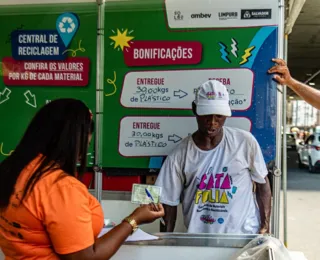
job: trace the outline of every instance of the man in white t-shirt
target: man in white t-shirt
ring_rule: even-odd
[[[199,87],[196,93],[196,98],[192,105],[198,124],[198,129],[193,135],[186,138],[180,143],[166,159],[161,169],[155,185],[162,187],[161,201],[165,207],[165,226],[161,225],[161,232],[173,232],[177,214],[177,206],[182,202],[183,209],[184,223],[190,233],[212,233],[261,234],[269,232],[269,226],[271,207],[271,193],[270,186],[267,176],[267,168],[259,144],[251,133],[238,129],[224,126],[226,118],[231,116],[231,110],[229,104],[229,97],[226,87],[218,81],[210,80]],[[253,182],[256,182],[256,194],[253,193]]]

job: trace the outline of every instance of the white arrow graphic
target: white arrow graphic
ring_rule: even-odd
[[[181,137],[176,135],[177,134],[172,134],[174,135],[169,135],[168,137],[168,141],[174,141],[172,142],[176,143],[182,140],[182,138]]]
[[[9,97],[11,93],[11,90],[6,87],[5,88],[1,93],[0,91],[0,104],[1,104],[7,101],[8,99],[9,101]]]
[[[179,99],[183,98],[188,95],[188,93],[184,91],[180,90],[178,91],[174,91],[174,96],[181,98]]]
[[[27,104],[35,108],[37,108],[36,98],[34,94],[32,94],[30,90],[29,90],[25,92],[24,95],[25,96],[27,100],[26,99],[26,104]]]

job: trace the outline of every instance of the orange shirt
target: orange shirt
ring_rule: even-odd
[[[82,250],[94,244],[94,242],[103,226],[103,214],[102,209],[98,201],[92,196],[84,185],[74,177],[68,176],[56,180],[63,172],[58,169],[45,175],[38,181],[29,196],[20,203],[21,194],[30,175],[34,172],[34,168],[37,164],[37,160],[33,160],[23,171],[18,179],[15,188],[15,192],[11,197],[10,204],[6,210],[0,213],[0,246],[7,260],[16,259],[59,259],[56,254],[68,254]]]

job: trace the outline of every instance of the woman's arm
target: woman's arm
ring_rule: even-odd
[[[95,244],[83,250],[70,254],[64,255],[60,255],[61,260],[104,260],[109,259],[115,254],[126,239],[132,232],[133,228],[129,223],[123,222],[101,237],[95,242]],[[138,225],[152,222],[160,217],[164,216],[164,209],[162,205],[158,205],[159,211],[154,211],[153,207],[149,205],[145,205],[136,209],[130,216],[130,218],[135,220]]]
[[[90,247],[80,251],[71,254],[65,255],[60,255],[61,260],[75,260],[98,259],[110,259],[117,251],[124,242],[128,236],[132,233],[132,226],[128,223],[124,222],[114,228],[106,234],[98,239],[94,245]]]

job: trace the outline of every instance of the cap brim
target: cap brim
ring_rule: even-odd
[[[204,115],[220,115],[230,117],[232,114],[231,110],[229,105],[218,105],[214,106],[208,105],[197,105],[196,110],[197,114],[201,116]]]

